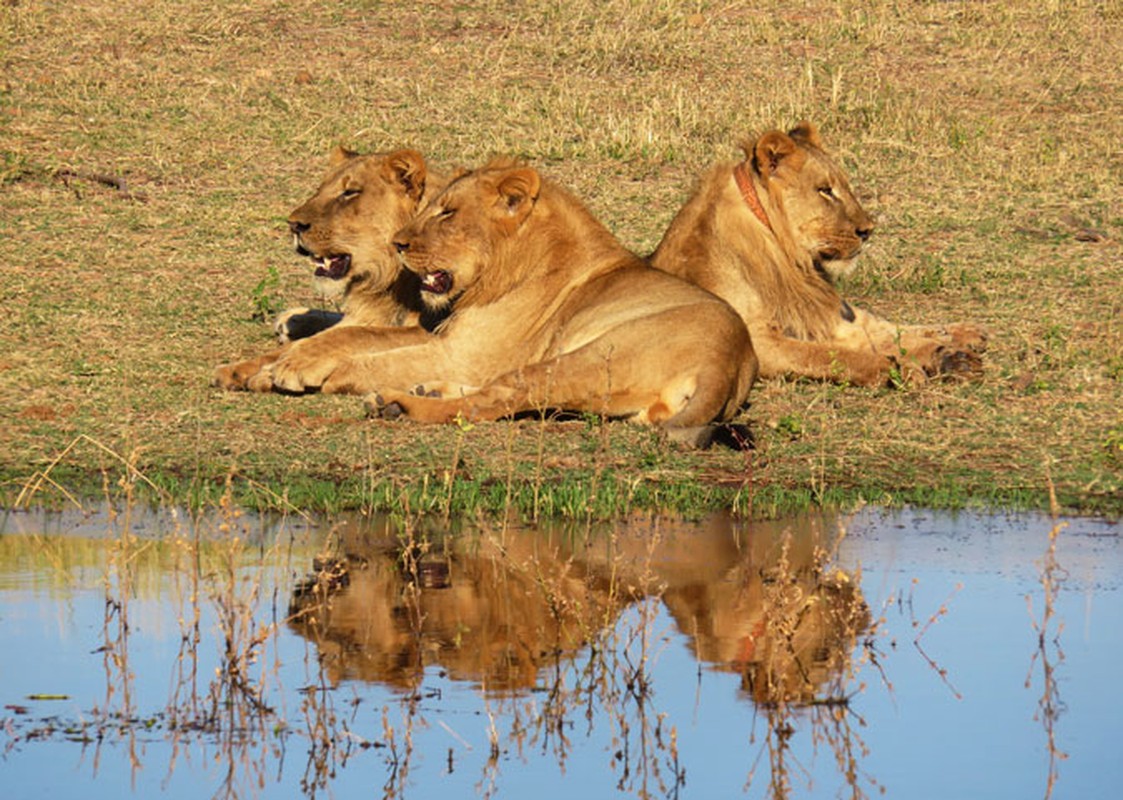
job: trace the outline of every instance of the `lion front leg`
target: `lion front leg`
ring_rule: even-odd
[[[906,344],[911,340],[924,339],[934,339],[957,350],[980,354],[987,351],[988,335],[986,327],[975,323],[965,322],[931,326],[919,325],[902,326],[899,330],[901,338]]]
[[[371,355],[410,347],[429,340],[432,335],[420,328],[386,328],[351,326],[344,324],[291,344],[283,355],[271,368],[273,387],[282,391],[295,392],[318,390],[329,393],[367,394],[377,386],[378,371],[367,368],[367,360]]]
[[[841,346],[859,351],[870,349],[889,360],[893,365],[889,375],[891,384],[898,381],[919,383],[931,379],[953,377],[972,380],[982,376],[982,361],[980,355],[986,348],[986,330],[970,323],[935,326],[902,326],[860,309],[854,309],[856,317],[853,324],[845,324],[835,331],[835,339]]]

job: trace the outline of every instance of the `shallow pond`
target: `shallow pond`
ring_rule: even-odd
[[[490,527],[452,530],[427,520],[404,527],[360,517],[315,525],[300,517],[264,519],[227,510],[197,519],[174,513],[0,514],[0,781],[6,797],[472,797],[696,797],[1090,798],[1115,796],[1123,784],[1123,700],[1115,670],[1123,650],[1123,546],[1117,522],[866,510],[852,515],[749,524],[718,516],[695,524],[636,518],[611,529]]]

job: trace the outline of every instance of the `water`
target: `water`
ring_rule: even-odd
[[[403,532],[384,521],[353,519],[315,525],[299,517],[263,519],[221,510],[201,520],[171,513],[112,515],[103,510],[92,515],[11,513],[0,518],[0,775],[5,797],[429,797],[693,797],[1094,798],[1115,796],[1123,778],[1118,752],[1123,706],[1115,671],[1123,646],[1123,550],[1118,523],[1071,519],[1061,528],[1045,517],[877,511],[750,525],[718,516],[697,524],[634,519],[612,530],[480,528],[420,523]]]

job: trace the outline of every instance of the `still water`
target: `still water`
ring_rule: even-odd
[[[1123,791],[1123,695],[1116,680],[1123,648],[1123,546],[1118,522],[879,510],[751,525],[720,516],[695,523],[636,518],[609,529],[446,525],[422,520],[403,526],[373,519],[260,518],[226,509],[198,519],[178,513],[0,513],[0,783],[5,798],[196,797],[675,797],[1110,798]]]

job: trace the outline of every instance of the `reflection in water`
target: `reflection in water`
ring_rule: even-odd
[[[1045,731],[1048,757],[1048,764],[1045,800],[1052,797],[1058,777],[1058,762],[1068,757],[1057,747],[1056,724],[1065,707],[1060,698],[1055,666],[1064,660],[1064,654],[1059,641],[1062,626],[1054,620],[1058,589],[1064,578],[1064,571],[1057,560],[1057,538],[1066,525],[1057,523],[1049,533],[1048,546],[1040,570],[1043,606],[1040,621],[1035,617],[1032,594],[1026,596],[1032,625],[1037,637],[1037,648],[1034,652],[1025,684],[1027,688],[1031,688],[1034,668],[1039,662],[1041,669],[1042,694],[1038,702],[1038,710],[1035,717],[1042,725]]]
[[[1110,687],[1123,645],[1123,552],[1117,527],[1078,521],[1037,549],[1049,522],[930,516],[865,513],[848,520],[845,537],[829,518],[770,526],[714,518],[695,525],[636,518],[612,530],[487,528],[467,531],[355,519],[326,533],[298,522],[263,520],[223,506],[206,516],[103,515],[69,526],[17,515],[0,518],[0,633],[7,653],[0,665],[0,776],[8,797],[54,794],[119,797],[133,784],[135,796],[199,797],[352,796],[381,785],[384,798],[446,795],[699,797],[908,796],[1104,796],[1123,779],[1112,749],[1121,705]]]
[[[620,775],[619,789],[641,794],[674,792],[684,781],[674,730],[652,706],[650,664],[666,641],[653,626],[662,603],[703,668],[740,673],[744,694],[765,712],[765,743],[774,797],[789,794],[788,752],[794,714],[801,712],[813,727],[812,737],[830,747],[856,795],[860,741],[855,747],[847,705],[855,643],[869,629],[870,618],[856,575],[829,566],[829,542],[815,529],[798,535],[761,525],[751,529],[718,515],[703,524],[684,526],[638,518],[604,533],[509,529],[472,536],[448,535],[423,528],[399,532],[387,523],[354,522],[336,527],[333,552],[315,560],[316,573],[296,586],[289,611],[291,628],[315,643],[326,683],[357,679],[385,684],[412,696],[429,670],[478,685],[511,721],[502,746],[492,723],[493,762],[501,749],[539,748],[553,753],[563,768],[569,748],[567,734],[593,705],[609,715],[619,744],[612,759]],[[413,713],[406,713],[404,738],[407,755]],[[526,690],[534,690],[534,702],[525,702]]]

